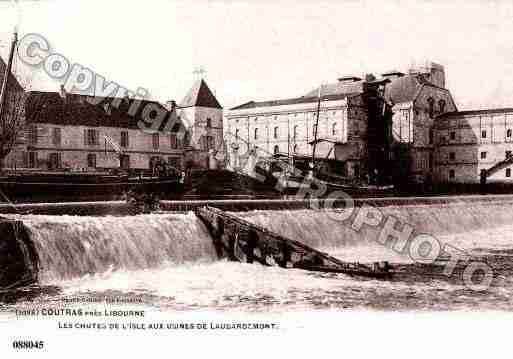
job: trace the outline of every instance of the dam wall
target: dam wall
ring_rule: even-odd
[[[310,199],[244,199],[240,200],[213,200],[161,201],[160,206],[163,211],[183,212],[194,211],[196,208],[209,205],[227,211],[241,212],[257,210],[285,210],[319,208],[345,208],[347,203],[343,200]],[[30,214],[53,215],[96,216],[109,215],[128,215],[133,213],[131,206],[124,201],[93,201],[89,202],[43,203],[0,204],[0,214]],[[513,195],[469,195],[465,196],[402,197],[366,198],[353,198],[354,206],[359,207],[364,205],[379,207],[417,205],[435,205],[504,202],[513,202]]]

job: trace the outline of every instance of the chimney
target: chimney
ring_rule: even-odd
[[[444,66],[436,63],[427,61],[424,65],[418,66],[413,66],[409,71],[409,75],[421,75],[424,79],[441,88],[445,88],[445,73]]]
[[[365,75],[365,81],[368,82],[372,82],[376,80],[376,77],[371,73]]]
[[[350,83],[359,81],[363,80],[361,78],[353,75],[349,75],[347,76],[343,76],[339,78],[338,79],[339,82],[344,83]]]
[[[392,70],[381,74],[382,77],[386,79],[392,80],[405,76],[405,74],[399,71],[395,70]]]

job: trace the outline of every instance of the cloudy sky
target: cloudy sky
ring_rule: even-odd
[[[129,88],[146,87],[157,100],[181,99],[195,79],[194,69],[201,65],[206,71],[205,78],[226,109],[246,101],[300,96],[318,85],[348,74],[380,73],[392,69],[406,70],[413,64],[431,60],[445,65],[448,85],[461,109],[513,106],[513,1],[383,1],[369,2],[333,0],[324,2],[305,0],[217,1],[195,0],[184,2],[151,0],[141,1],[66,1],[21,1],[19,12],[11,1],[0,1],[0,53],[6,57],[13,26],[18,23],[20,34],[35,32],[42,34],[50,41],[53,50]],[[33,76],[34,88],[55,90],[60,85],[39,74]]]

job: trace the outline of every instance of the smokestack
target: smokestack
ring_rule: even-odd
[[[405,76],[405,74],[399,71],[395,70],[392,70],[381,74],[382,77],[386,79],[392,80]]]

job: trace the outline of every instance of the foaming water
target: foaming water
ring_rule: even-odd
[[[29,230],[40,258],[41,276],[43,283],[57,283],[61,280],[97,273],[119,270],[133,270],[159,267],[166,263],[181,263],[200,260],[211,261],[216,260],[216,252],[208,232],[193,213],[187,214],[143,215],[124,217],[88,217],[66,216],[23,216],[23,221]]]
[[[47,283],[55,283],[60,287],[61,293],[37,299],[43,303],[63,297],[82,295],[93,297],[111,294],[141,295],[148,304],[171,310],[207,309],[264,311],[269,310],[355,308],[439,310],[475,308],[513,310],[513,265],[510,259],[513,254],[513,204],[509,202],[427,206],[391,206],[380,210],[412,225],[415,231],[434,235],[442,242],[466,251],[490,264],[502,279],[485,292],[474,292],[465,287],[461,281],[453,278],[425,275],[411,259],[400,255],[376,242],[376,236],[369,230],[354,232],[342,211],[327,212],[310,210],[268,211],[256,211],[237,214],[252,222],[265,226],[276,232],[327,252],[343,260],[365,262],[386,260],[401,271],[402,275],[388,281],[372,280],[339,274],[315,273],[299,270],[230,262],[217,259],[212,241],[201,222],[192,213],[178,214],[144,215],[132,217],[111,217],[23,216],[42,257],[43,273]]]

